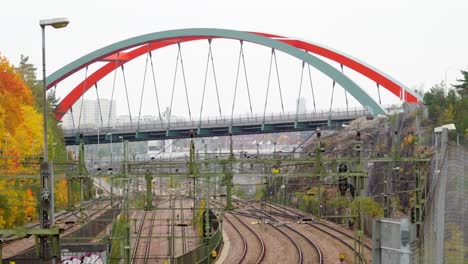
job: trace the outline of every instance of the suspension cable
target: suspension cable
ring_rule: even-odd
[[[115,60],[114,75],[112,89],[109,113],[108,122],[107,127],[110,127],[110,123],[112,111],[113,102],[115,87],[116,83],[117,71],[117,62],[119,59],[120,53],[117,53],[117,60]]]
[[[277,61],[276,53],[274,49],[273,48],[273,53],[275,65],[277,78],[278,83],[279,93],[281,102],[282,112],[284,116],[284,109],[282,93],[281,88],[279,73]]]
[[[146,58],[144,73],[143,79],[142,90],[141,94],[140,103],[138,119],[137,126],[137,130],[139,130],[140,126],[140,121],[142,105],[144,93],[146,79],[147,71],[148,66],[149,52],[148,52]],[[148,46],[148,50],[149,50],[149,44]]]
[[[344,89],[346,104],[346,108],[347,112],[349,111],[348,100],[347,93],[346,89]],[[344,71],[343,64],[340,64],[342,74],[344,74]]]
[[[376,83],[378,92],[379,102],[380,106],[382,104],[381,101],[380,87],[379,83]]]
[[[176,83],[176,79],[178,68],[180,52],[178,51],[177,53],[175,69],[173,81],[173,84],[171,98],[170,106],[168,116],[168,124],[167,128],[169,131],[170,125],[170,123],[171,119],[173,102],[174,94]],[[178,45],[179,49],[180,51],[180,45]]]
[[[296,122],[298,121],[299,109],[299,103],[301,95],[302,86],[303,80],[303,76],[305,63],[306,62],[302,61],[301,74],[300,80],[299,91],[297,100],[296,115]]]
[[[98,88],[97,81],[94,86],[95,86],[96,93],[98,104],[99,111],[101,124],[101,127],[103,127],[103,119],[101,106],[98,90]]]
[[[274,49],[272,49],[272,53],[271,54],[269,70],[268,77],[266,93],[264,109],[263,118],[263,122],[265,122],[266,109],[268,100],[268,98],[270,83],[271,74],[273,59]]]
[[[180,41],[178,44],[179,48],[180,58],[181,67],[183,78],[184,85],[186,96],[186,100],[188,108],[189,116],[190,120],[192,120],[191,111],[189,101],[187,85],[186,81],[185,72],[184,68],[183,59],[182,55]]]
[[[252,118],[253,116],[253,110],[251,100],[249,85],[248,81],[248,77],[247,72],[245,59],[243,45],[243,41],[241,41],[241,54],[243,63],[244,71],[245,78],[248,95],[249,102],[251,114]]]
[[[78,130],[80,130],[81,120],[82,113],[84,101],[85,91],[86,84],[88,71],[88,65],[85,70],[85,76],[83,84],[82,91],[80,111],[78,123]]]
[[[201,125],[202,111],[203,113],[204,100],[205,92],[206,88],[208,71],[209,67],[210,56],[211,52],[211,48],[209,48],[206,63],[205,72],[203,88],[202,95],[200,111],[199,120],[199,125]],[[209,45],[211,46],[211,41],[209,41]]]
[[[71,107],[70,110],[70,112],[72,120],[73,129],[74,133],[77,132],[76,129],[75,125],[75,121],[73,113],[73,107]]]
[[[129,115],[130,121],[130,126],[132,126],[132,118],[131,114],[130,105],[128,94],[127,84],[125,75],[124,66],[122,63],[121,67],[123,78],[124,86],[126,94],[127,103]]]
[[[311,65],[307,64],[308,68],[308,72],[310,84],[313,101],[314,109],[315,114],[317,110],[316,109],[316,103],[315,99],[314,90],[311,74],[310,66]]]
[[[221,103],[220,105],[219,93],[217,81],[215,67],[214,63],[212,47],[211,48],[211,43],[212,39],[209,39],[209,46],[211,57],[211,63],[212,67],[213,75],[216,91],[217,98],[218,102],[218,106],[219,110],[220,118],[222,118]]]
[[[332,89],[332,93],[330,105],[329,116],[329,124],[331,121],[331,115],[333,100],[334,96],[335,84],[336,84],[335,80],[333,80]]]
[[[153,63],[152,57],[152,53],[153,52],[149,51],[150,62],[151,66],[153,80],[156,97],[156,99],[158,110],[159,118],[162,124],[163,121],[160,109],[159,99],[157,89],[155,74]]]
[[[235,102],[237,91],[238,84],[238,80],[240,68],[241,57],[242,51],[242,42],[241,40],[241,45],[239,53],[237,69],[235,82],[234,93],[232,106],[231,117],[231,126],[233,123],[233,114],[235,106]]]

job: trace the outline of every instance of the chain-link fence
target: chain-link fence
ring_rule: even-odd
[[[468,220],[467,214],[468,202],[468,181],[466,178],[468,173],[467,156],[467,144],[459,137],[455,135],[450,135],[446,129],[442,132],[435,135],[436,155],[432,164],[427,189],[428,193],[425,219],[421,231],[420,238],[412,244],[413,251],[412,258],[412,263],[468,263],[468,230],[464,228]]]

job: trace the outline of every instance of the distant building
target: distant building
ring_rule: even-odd
[[[73,105],[72,109],[65,114],[62,120],[62,127],[66,129],[78,128],[78,126],[82,128],[97,127],[101,127],[114,126],[116,122],[116,102],[114,99],[112,102],[112,110],[111,107],[111,100],[105,99],[98,100],[88,100],[78,101]]]
[[[301,114],[305,114],[307,111],[307,102],[306,98],[302,97],[301,97],[297,100],[299,101],[298,104],[298,113]]]

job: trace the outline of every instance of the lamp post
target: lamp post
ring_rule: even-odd
[[[99,127],[94,129],[97,129],[97,149],[96,158],[98,161],[98,162],[100,161],[99,158],[100,141],[100,128]]]
[[[47,89],[46,78],[46,64],[45,41],[45,26],[51,26],[56,29],[65,27],[69,24],[69,20],[66,18],[55,18],[53,19],[48,19],[39,21],[42,31],[42,51],[43,81],[42,79],[43,85],[43,106],[44,140],[44,162],[48,162],[48,158],[47,125],[47,110],[46,93]]]
[[[54,225],[54,197],[53,174],[53,170],[48,163],[48,149],[47,126],[47,108],[46,93],[47,89],[46,76],[46,66],[45,43],[45,29],[47,26],[51,26],[56,29],[65,27],[69,24],[69,20],[66,18],[56,18],[52,19],[40,20],[39,23],[42,33],[42,57],[43,77],[42,81],[43,83],[43,120],[44,128],[43,126],[44,142],[44,157],[40,167],[41,173],[41,182],[40,189],[41,195],[40,224],[41,228],[49,228]],[[46,259],[46,246],[47,244],[46,237],[42,237],[40,240],[41,257],[42,261]],[[51,258],[51,263],[55,264],[55,258]],[[50,221],[48,220],[50,215]]]

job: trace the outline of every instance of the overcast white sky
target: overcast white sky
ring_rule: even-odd
[[[353,1],[347,0],[297,1],[247,0],[225,1],[122,1],[118,0],[80,1],[47,0],[35,1],[15,0],[2,3],[0,21],[0,52],[14,64],[18,63],[20,54],[28,55],[33,63],[40,69],[41,57],[41,36],[38,21],[45,18],[68,17],[72,23],[65,29],[59,30],[47,29],[47,69],[49,74],[68,63],[94,50],[117,41],[142,34],[170,29],[196,27],[212,27],[277,33],[309,40],[329,46],[358,58],[394,77],[410,87],[423,85],[426,89],[445,78],[452,83],[459,75],[457,70],[468,67],[468,1],[464,0],[401,0],[383,1],[369,0]],[[158,76],[168,79],[159,81],[170,91],[175,59],[175,49],[168,49],[166,56],[161,53],[160,68],[166,68],[167,72],[159,72]],[[221,45],[213,50],[217,65],[232,65],[235,70],[238,46],[225,47]],[[257,69],[257,59],[251,59],[249,77],[262,79],[261,89],[264,94],[269,58],[266,50],[261,77],[254,77],[253,69]],[[206,43],[198,61],[200,73],[190,73],[198,76],[194,82],[202,83],[207,50]],[[140,62],[140,70],[130,74],[137,87],[141,87],[144,57]],[[125,101],[118,100],[118,113],[126,113]],[[183,54],[195,60],[194,51],[187,48]],[[220,81],[232,90],[232,77]],[[300,77],[300,69],[297,62],[296,75],[290,79]],[[286,79],[282,85],[284,90],[288,85]],[[63,97],[67,93],[60,90],[59,95]],[[288,59],[280,57],[288,66]],[[230,70],[226,70],[231,76],[236,74]],[[133,105],[132,114],[138,111]],[[259,53],[252,48],[249,53]],[[324,85],[326,81],[319,81],[319,85]],[[295,80],[291,86],[298,86]],[[132,100],[138,101],[139,95]],[[191,107],[199,109],[200,105]],[[222,62],[224,58],[229,62]]]

